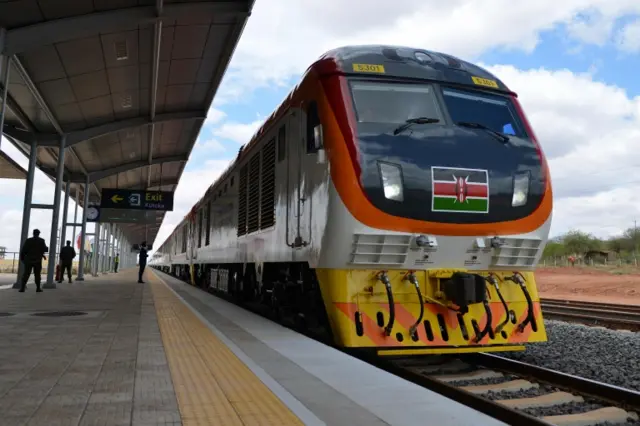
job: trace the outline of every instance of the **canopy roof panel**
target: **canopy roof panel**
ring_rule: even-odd
[[[101,188],[148,189],[174,191],[252,8],[254,0],[203,1],[153,0],[18,0],[0,3],[0,52],[11,58],[4,134],[23,154],[28,155],[34,138],[38,141],[38,168],[53,178],[61,136],[66,140],[65,179],[82,184],[88,175],[91,183],[90,202],[98,202]],[[154,241],[165,215],[160,212],[155,225],[130,225],[125,227],[129,241]],[[82,205],[83,194],[78,202]]]

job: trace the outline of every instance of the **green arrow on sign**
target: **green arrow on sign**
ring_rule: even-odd
[[[116,194],[112,197],[111,198],[112,202],[117,203],[120,201],[121,201],[125,198],[123,198]]]

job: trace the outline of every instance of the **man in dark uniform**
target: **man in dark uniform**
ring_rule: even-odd
[[[71,273],[72,269],[72,264],[73,260],[76,256],[76,253],[74,249],[71,245],[71,241],[67,240],[66,242],[66,246],[61,249],[60,256],[60,260],[62,268],[58,282],[60,283],[62,282],[65,270],[67,270],[68,275],[69,283],[72,283]]]
[[[20,259],[24,265],[24,271],[21,284],[20,292],[24,292],[32,270],[34,274],[34,278],[37,288],[36,292],[43,292],[40,285],[41,281],[42,260],[46,259],[45,255],[48,251],[45,241],[39,237],[40,233],[39,229],[33,229],[33,237],[27,239],[22,248],[20,254]]]
[[[147,260],[148,255],[147,254],[146,241],[145,241],[140,244],[139,263],[139,278],[138,283],[144,283],[142,279]]]

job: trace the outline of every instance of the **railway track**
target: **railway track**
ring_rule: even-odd
[[[640,331],[640,306],[590,302],[550,299],[543,299],[541,301],[542,312],[545,318],[584,323],[590,325],[597,325],[617,329],[625,329],[635,331]]]
[[[401,377],[458,401],[508,424],[525,425],[591,426],[600,425],[640,425],[640,392],[634,391],[555,371],[490,354],[474,354],[460,357],[439,359],[433,358],[412,358],[389,360],[372,360],[371,362]]]

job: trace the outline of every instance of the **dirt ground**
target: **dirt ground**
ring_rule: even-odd
[[[613,303],[640,305],[640,268],[630,268],[576,267],[563,267],[537,268],[535,274],[540,296],[552,298],[563,298],[569,300],[580,300]]]

